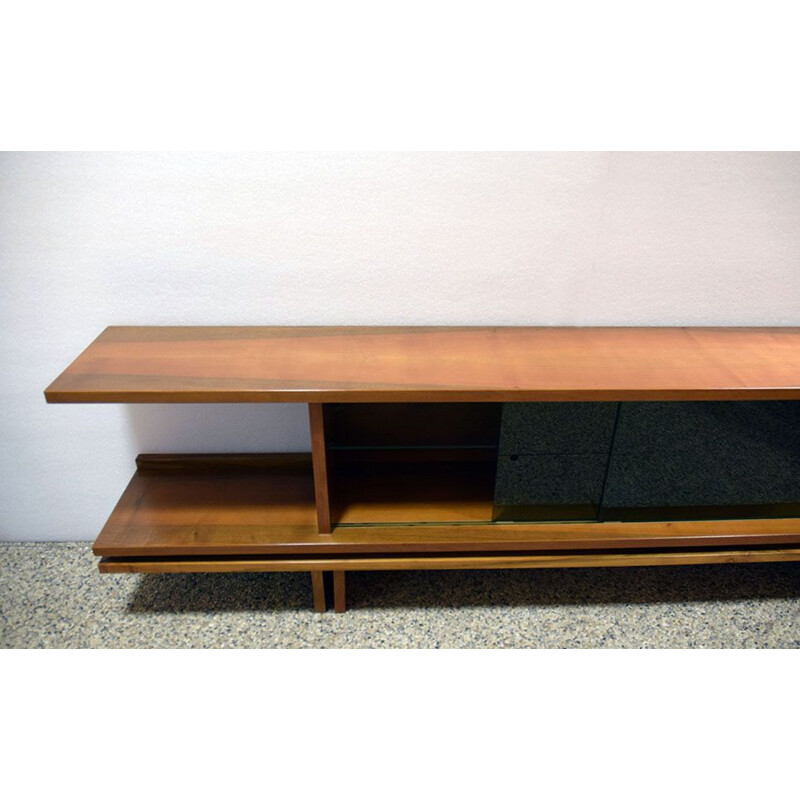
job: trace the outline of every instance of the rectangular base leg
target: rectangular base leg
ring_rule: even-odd
[[[334,608],[334,612],[341,613],[346,612],[346,596],[345,571],[333,571]]]
[[[322,571],[311,571],[312,592],[313,596],[314,610],[318,612],[324,612],[328,609],[325,595],[324,580],[323,578],[324,574]]]

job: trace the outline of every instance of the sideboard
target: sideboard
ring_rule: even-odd
[[[307,452],[250,454],[141,454],[136,461],[136,472],[93,545],[101,573],[302,571],[310,573],[314,609],[345,611],[345,573],[356,570],[413,570],[633,566],[800,560],[800,328],[484,327],[117,327],[106,328],[44,392],[49,403],[308,403],[310,436]]]

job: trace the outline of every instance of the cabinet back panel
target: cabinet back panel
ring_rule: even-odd
[[[326,405],[329,411],[326,427],[327,444],[333,449],[359,447],[377,448],[384,447],[483,447],[496,449],[498,444],[502,403],[396,403],[336,404]]]

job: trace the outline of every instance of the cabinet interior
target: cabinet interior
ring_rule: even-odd
[[[800,516],[800,401],[708,401],[638,402],[436,403],[325,404],[324,435],[332,525],[445,522],[628,521],[778,517]]]

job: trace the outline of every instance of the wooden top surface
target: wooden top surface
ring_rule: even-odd
[[[486,327],[108,327],[45,391],[47,402],[381,402],[751,399],[800,399],[800,328]]]

